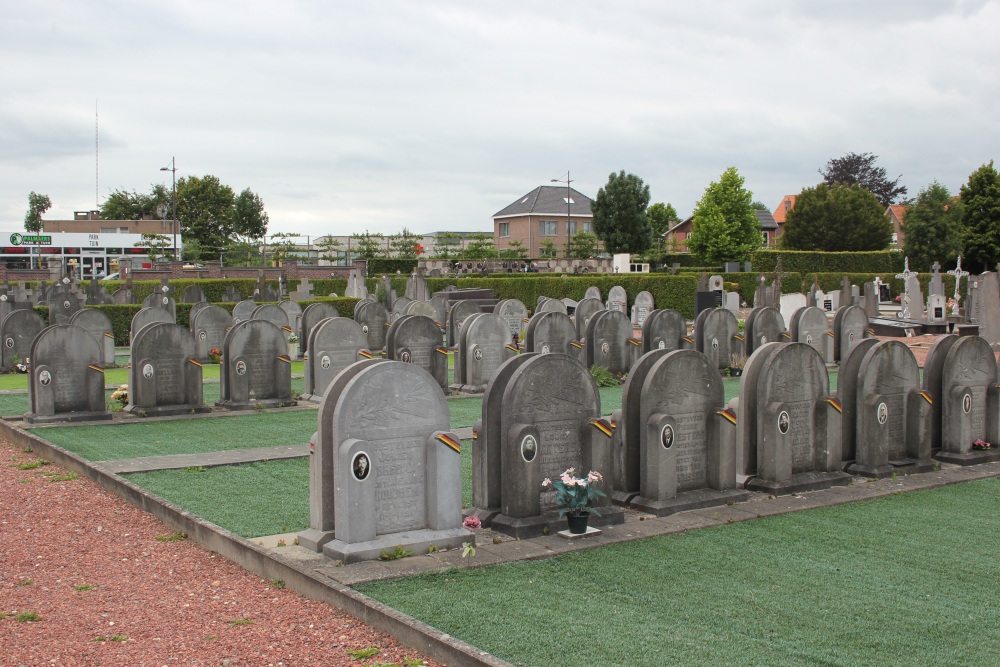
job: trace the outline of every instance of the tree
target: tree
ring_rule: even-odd
[[[217,176],[207,175],[203,177],[192,176],[183,177],[177,181],[177,194],[176,209],[181,232],[185,238],[193,238],[199,241],[209,258],[220,250],[226,248],[233,233],[233,220],[232,209],[234,205],[235,195],[231,187],[222,184]]]
[[[232,237],[240,242],[251,244],[258,243],[266,236],[270,216],[264,211],[264,204],[261,197],[248,188],[235,197],[231,213]]]
[[[464,258],[477,260],[486,259],[493,259],[499,257],[494,245],[493,235],[484,233],[469,234],[467,238],[471,241],[463,254]]]
[[[134,247],[146,249],[146,254],[151,262],[155,263],[160,256],[169,257],[169,253],[162,252],[167,248],[170,248],[172,244],[171,239],[165,235],[145,233],[141,235],[140,240],[134,244]]]
[[[714,264],[721,264],[726,261],[747,261],[752,251],[759,249],[763,243],[763,237],[759,222],[751,205],[753,193],[744,188],[744,180],[735,167],[729,167],[721,176],[719,182],[711,182],[695,208],[691,232],[687,239],[687,246],[690,252],[697,255]]]
[[[351,236],[355,243],[355,251],[358,257],[362,259],[368,260],[387,257],[385,238],[382,234],[372,234],[366,230],[363,234],[356,233]]]
[[[968,183],[961,187],[961,201],[964,209],[962,216],[965,238],[964,242],[963,257],[968,259],[970,264],[969,270],[976,272],[987,270],[994,270],[1000,258],[1000,177],[991,160],[988,165],[984,164],[970,175]]]
[[[502,259],[528,259],[528,250],[521,241],[510,241],[508,247],[499,251],[499,257]]]
[[[319,258],[328,261],[332,264],[340,264],[342,258],[345,252],[341,250],[342,243],[332,235],[328,235],[317,239],[316,243],[320,248]]]
[[[846,185],[859,185],[873,193],[884,208],[892,204],[905,200],[907,187],[899,185],[900,176],[893,181],[888,181],[885,168],[875,166],[878,156],[868,153],[848,153],[841,158],[831,159],[826,166],[826,171],[820,170],[826,184],[831,186],[838,183]]]
[[[181,259],[185,261],[189,261],[193,262],[201,259],[203,255],[203,249],[198,241],[194,239],[185,240],[181,250]]]
[[[758,200],[753,200],[750,205],[752,209],[757,210],[761,210],[770,212],[770,208],[762,202]]]
[[[588,232],[579,232],[571,237],[568,256],[571,258],[582,259],[588,259],[592,257],[596,254],[598,247],[598,239],[595,234]]]
[[[905,215],[905,230],[904,253],[909,258],[911,267],[920,271],[930,271],[933,262],[937,261],[943,264],[953,264],[962,250],[962,207],[959,202],[954,202],[947,188],[936,181],[920,191],[916,200],[907,207]]]
[[[650,201],[649,187],[635,174],[626,174],[623,169],[619,174],[611,173],[605,187],[598,190],[596,197],[591,205],[594,231],[609,253],[643,253],[652,246],[652,233],[649,219],[645,213]]]
[[[391,251],[394,258],[415,259],[418,257],[417,249],[420,244],[421,237],[409,231],[405,226],[400,233],[389,237]]]
[[[42,231],[43,223],[41,215],[51,208],[52,204],[50,198],[46,195],[35,193],[33,190],[28,197],[28,210],[24,219],[24,226],[26,231],[37,234]]]
[[[556,246],[555,242],[551,239],[544,239],[540,244],[540,257],[556,257]]]
[[[143,194],[135,191],[119,190],[112,191],[101,206],[100,213],[102,220],[140,220],[156,217],[156,210],[159,205],[167,206],[168,216],[172,215],[171,202],[172,193],[161,184],[152,184],[150,194]]]
[[[680,221],[677,212],[671,204],[658,202],[649,206],[646,213],[648,218],[654,242],[654,247],[658,249],[662,248],[664,236],[674,224]]]
[[[797,196],[794,208],[788,212],[783,234],[780,238],[780,247],[791,250],[846,251],[877,251],[886,249],[891,239],[892,225],[884,213],[884,208],[873,193],[858,185],[835,184],[831,186],[820,184],[812,188],[806,188]]]
[[[298,245],[293,239],[301,236],[296,233],[276,233],[271,238],[271,242],[268,246],[268,250],[271,258],[272,265],[276,266],[280,266],[281,262],[289,258]]]
[[[440,259],[451,259],[460,256],[459,248],[461,243],[462,238],[460,234],[453,232],[441,232],[436,236],[435,243],[435,258]]]

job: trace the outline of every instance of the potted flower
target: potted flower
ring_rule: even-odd
[[[298,348],[299,338],[295,333],[290,333],[287,340],[288,346],[288,354],[289,358],[294,359],[298,358]]]
[[[220,363],[221,359],[222,353],[221,349],[217,348],[211,348],[209,355],[210,363],[215,364]]]
[[[738,353],[733,353],[730,358],[729,373],[730,377],[741,377],[747,359],[745,355]]]
[[[575,468],[568,468],[555,482],[548,478],[542,481],[542,488],[552,487],[555,492],[556,502],[560,507],[559,516],[566,516],[570,532],[574,534],[584,534],[587,530],[587,524],[591,513],[599,516],[599,512],[589,505],[594,501],[606,495],[593,485],[604,479],[598,471],[590,471],[586,477],[574,477]]]
[[[972,450],[984,451],[989,450],[993,447],[991,443],[980,438],[976,439],[972,445]]]
[[[117,401],[124,408],[128,403],[129,398],[128,395],[128,384],[123,384],[117,389],[112,392],[110,397],[113,401]]]

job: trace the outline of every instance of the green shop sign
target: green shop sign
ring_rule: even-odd
[[[19,233],[13,233],[10,237],[10,243],[15,246],[24,244],[45,245],[51,245],[52,240],[50,235],[23,235]]]

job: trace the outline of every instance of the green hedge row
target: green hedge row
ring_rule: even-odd
[[[649,256],[650,263],[661,264],[668,268],[676,263],[681,267],[695,267],[704,266],[706,259],[697,255],[685,253],[677,254],[666,254],[655,256]]]
[[[802,251],[760,250],[751,254],[751,263],[754,272],[771,272],[775,270],[778,257],[782,258],[782,271],[803,273],[814,272],[850,274],[859,273],[881,274],[886,273],[898,273],[903,270],[904,262],[903,252],[897,251],[859,252],[824,252]]]
[[[408,275],[417,267],[418,260],[414,259],[381,259],[377,258],[368,260],[367,270],[369,275],[396,274],[398,272]]]

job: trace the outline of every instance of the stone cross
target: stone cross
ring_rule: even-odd
[[[907,290],[904,294],[902,301],[903,309],[901,315],[901,319],[910,319],[910,313],[909,307],[910,303],[910,295],[908,289],[908,282],[910,278],[919,275],[918,273],[910,270],[908,261],[908,257],[904,257],[904,271],[900,274],[896,274],[895,278],[903,280],[905,289]]]
[[[960,311],[960,284],[962,278],[970,275],[969,273],[961,268],[961,255],[959,255],[956,262],[956,268],[952,270],[947,271],[948,274],[954,276],[955,278],[954,305],[952,309],[952,315],[958,315]]]

